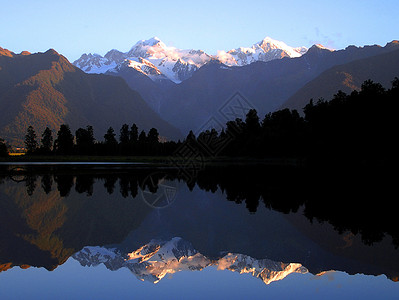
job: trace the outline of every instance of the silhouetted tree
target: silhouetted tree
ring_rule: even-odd
[[[111,127],[109,127],[105,135],[104,136],[104,143],[107,145],[116,145],[117,143],[117,141],[115,137],[117,135],[114,133],[114,129]]]
[[[159,134],[156,128],[151,128],[148,133],[147,140],[149,143],[153,144],[157,144],[159,141]]]
[[[27,130],[27,134],[25,136],[25,146],[27,150],[27,153],[32,153],[37,149],[38,145],[36,138],[37,138],[34,128],[31,126],[29,126]]]
[[[144,130],[143,129],[140,133],[140,134],[138,138],[138,142],[141,143],[145,143],[147,139],[146,134]]]
[[[129,139],[131,143],[136,143],[138,140],[138,126],[137,128],[136,124],[133,124],[130,129],[129,135],[130,135]]]
[[[392,90],[399,89],[399,78],[397,77],[396,76],[392,82],[391,81],[392,87],[391,91]]]
[[[259,134],[260,129],[259,118],[255,109],[250,109],[247,114],[246,117],[244,129],[247,135],[248,134],[250,136],[254,136]]]
[[[129,127],[127,124],[123,124],[120,130],[119,141],[120,141],[119,148],[119,154],[125,155],[129,154],[129,153],[132,149],[130,141],[130,132]]]
[[[41,150],[45,153],[49,153],[51,152],[51,148],[53,144],[53,138],[51,129],[48,127],[46,127],[46,128],[42,134],[41,145]]]
[[[84,128],[79,128],[76,132],[76,145],[78,154],[92,154],[94,150],[95,139],[94,136],[94,131],[92,126],[87,126],[85,130]]]
[[[109,127],[105,135],[104,136],[104,142],[102,146],[102,150],[101,153],[107,155],[117,155],[118,150],[117,152],[118,143],[116,139],[116,135],[113,128],[111,127]]]
[[[130,139],[130,135],[129,126],[127,124],[123,124],[120,130],[119,140],[121,144],[128,144]]]
[[[192,130],[190,130],[186,138],[183,143],[188,145],[192,147],[196,147],[198,146],[197,143],[197,139],[195,135]]]
[[[4,140],[0,138],[0,157],[4,157],[8,156],[8,151],[7,146],[4,141]]]
[[[361,89],[360,94],[366,95],[367,97],[371,97],[381,95],[385,93],[385,90],[383,86],[379,83],[375,83],[371,80],[367,80],[361,85]]]
[[[73,150],[74,142],[74,138],[71,132],[69,125],[63,123],[60,127],[59,131],[57,133],[57,139],[56,139],[54,144],[55,152],[58,154],[64,154],[62,155],[68,154],[72,154]]]

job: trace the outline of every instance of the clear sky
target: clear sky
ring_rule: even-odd
[[[218,50],[228,50],[242,46],[246,48],[268,36],[292,46],[310,46],[316,42],[335,49],[342,49],[349,45],[361,46],[375,44],[383,45],[395,39],[399,39],[399,0],[368,0],[356,1],[352,0],[316,1],[305,0],[297,1],[288,0],[280,1],[216,0],[212,1],[188,0],[183,1],[177,0],[164,1],[150,0],[133,1],[123,0],[34,0],[19,0],[12,1],[0,0],[0,47],[6,48],[17,53],[26,50],[32,52],[43,52],[52,47],[73,62],[83,53],[98,53],[102,55],[113,48],[126,52],[139,40],[157,36],[167,45],[183,49],[201,49],[210,54],[216,54]]]

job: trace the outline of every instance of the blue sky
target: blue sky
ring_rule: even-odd
[[[332,48],[341,49],[349,45],[360,46],[374,44],[384,45],[388,42],[399,38],[399,0],[361,1],[340,0],[328,1],[293,1],[289,0],[281,1],[233,1],[197,1],[173,1],[81,0],[59,1],[55,0],[15,1],[2,1],[0,15],[0,46],[18,53],[24,50],[32,52],[43,52],[52,47],[72,61],[85,52],[104,54],[113,48],[126,52],[139,40],[157,36],[168,45],[183,49],[201,49],[211,54],[216,54],[217,50],[228,50],[241,46],[248,47],[267,36],[283,41],[291,46],[310,46],[316,42]]]

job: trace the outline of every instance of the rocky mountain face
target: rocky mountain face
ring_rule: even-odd
[[[191,77],[194,72],[211,60],[215,59],[229,66],[243,66],[258,61],[268,61],[285,57],[299,57],[308,51],[306,47],[293,48],[288,46],[284,43],[267,37],[263,40],[249,48],[242,47],[228,51],[220,51],[215,55],[208,54],[201,50],[183,50],[167,46],[158,38],[156,37],[147,40],[142,40],[138,42],[132,47],[130,51],[123,53],[117,50],[111,50],[103,57],[98,54],[84,54],[77,60],[73,64],[88,73],[100,73],[113,72],[118,73],[122,65],[130,67],[156,81],[167,79],[175,83],[179,83]]]
[[[86,247],[73,255],[73,258],[79,261],[82,266],[96,266],[103,263],[109,270],[117,270],[121,268],[128,268],[138,279],[157,283],[168,274],[171,274],[182,271],[200,271],[207,267],[214,266],[221,270],[228,270],[242,274],[247,273],[262,280],[265,284],[269,284],[275,281],[283,279],[291,273],[299,273],[303,274],[309,271],[300,264],[276,262],[266,259],[258,260],[242,254],[229,253],[223,254],[218,259],[212,259],[205,256],[195,250],[191,243],[180,238],[176,237],[169,241],[152,240],[147,244],[132,252],[128,253],[122,253],[117,248],[94,247]]]
[[[39,136],[47,126],[54,131],[58,130],[61,124],[69,124],[73,131],[79,127],[94,126],[96,137],[101,140],[108,127],[112,126],[115,130],[119,129],[123,123],[134,124],[147,131],[153,127],[157,128],[162,135],[174,139],[180,137],[180,132],[162,119],[154,112],[136,91],[131,90],[121,78],[97,74],[87,74],[74,66],[63,56],[51,49],[44,53],[30,54],[26,52],[17,55],[3,48],[0,52],[0,136],[14,146],[23,146],[23,140],[28,126],[32,125]]]

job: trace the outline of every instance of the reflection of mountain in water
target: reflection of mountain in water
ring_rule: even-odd
[[[282,167],[238,167],[203,169],[190,184],[181,179],[175,170],[168,170],[163,176],[158,169],[103,166],[35,167],[11,171],[0,167],[0,270],[6,270],[14,266],[24,267],[28,265],[53,269],[67,260],[69,256],[88,245],[104,246],[111,245],[123,253],[138,249],[153,239],[168,241],[177,236],[193,243],[197,251],[212,261],[220,260],[222,251],[242,254],[258,260],[266,257],[274,261],[295,262],[301,263],[313,274],[333,269],[349,273],[384,274],[393,280],[399,276],[398,246],[399,235],[392,201],[387,196],[394,186],[393,177],[386,181],[385,173],[353,172],[329,173],[328,169],[304,170],[300,168]],[[176,183],[175,189],[176,193],[168,206],[162,209],[154,209],[141,194],[143,189],[151,193],[163,192],[159,184],[164,179]],[[372,195],[379,203],[371,206],[363,201]],[[373,181],[371,174],[378,175],[378,181]],[[145,180],[151,174],[151,180]]]
[[[214,266],[221,270],[228,270],[242,274],[247,273],[259,278],[266,284],[283,279],[291,273],[306,273],[309,271],[299,263],[288,263],[277,262],[267,259],[258,260],[243,254],[228,253],[222,256],[218,259],[211,259],[201,254],[188,242],[180,238],[174,238],[169,241],[152,240],[147,244],[130,253],[123,253],[115,248],[93,247],[86,247],[73,255],[73,258],[79,261],[82,266],[96,266],[102,263],[110,270],[117,270],[121,268],[128,268],[138,279],[157,283],[168,274],[171,274],[182,271],[200,271],[209,266]]]
[[[88,244],[100,245],[121,242],[129,232],[140,224],[150,210],[146,204],[139,200],[135,201],[131,198],[121,197],[117,194],[111,195],[103,188],[109,181],[96,180],[91,176],[81,176],[78,181],[74,176],[63,171],[56,174],[47,174],[40,176],[34,173],[24,174],[25,180],[20,182],[9,179],[0,184],[0,270],[6,270],[14,266],[22,266],[27,265],[45,268],[51,270],[62,264],[74,253]],[[131,180],[138,180],[134,175]],[[70,189],[75,185],[75,190]],[[132,185],[137,186],[136,181]]]

